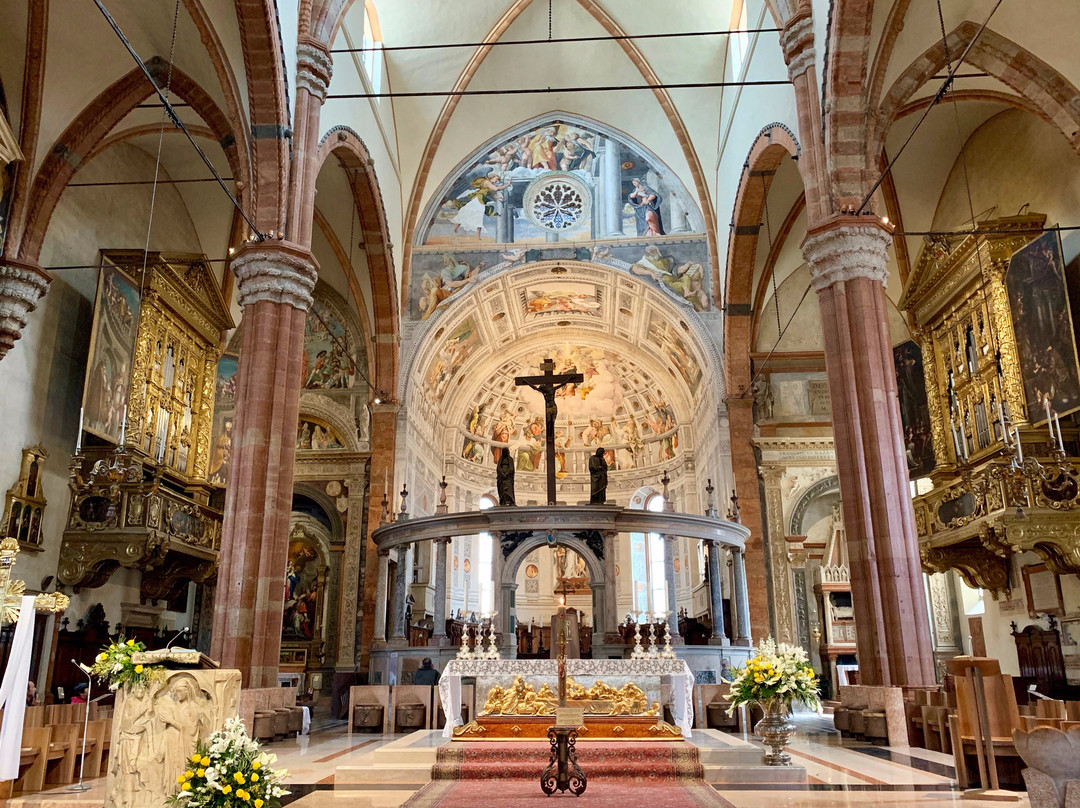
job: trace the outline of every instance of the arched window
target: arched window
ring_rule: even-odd
[[[653,614],[667,610],[664,544],[662,537],[655,533],[632,533],[631,538],[631,568],[633,583],[633,609],[636,614],[649,613]],[[644,509],[654,512],[662,512],[664,508],[664,500],[661,494],[653,492],[645,500]]]
[[[733,29],[740,32],[730,35],[730,46],[733,63],[733,76],[737,79],[740,75],[749,50],[749,34],[745,33],[748,28],[747,0],[737,0],[733,11],[731,24]]]
[[[477,559],[477,575],[479,583],[480,596],[479,601],[479,611],[483,614],[489,614],[494,611],[494,592],[493,569],[494,539],[487,533],[480,533]],[[497,502],[491,495],[484,495],[479,500],[478,506],[481,511],[497,506]]]
[[[368,77],[372,93],[380,93],[381,87],[384,55],[382,51],[382,37],[378,22],[377,14],[371,1],[366,2],[364,18],[363,46],[364,50],[362,62]]]

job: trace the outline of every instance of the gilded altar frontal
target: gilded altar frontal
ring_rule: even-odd
[[[158,0],[38,0],[0,6],[0,807],[81,808],[308,808],[338,795],[370,808],[525,805],[540,796],[662,808],[869,808],[880,803],[1069,808],[1080,791],[1074,751],[1080,718],[1080,73],[1076,0],[685,0],[664,4],[611,0]]]

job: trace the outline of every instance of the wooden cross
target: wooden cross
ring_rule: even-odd
[[[557,411],[555,396],[556,391],[569,384],[584,383],[584,376],[572,368],[569,373],[554,375],[555,363],[550,359],[545,359],[540,367],[543,375],[519,377],[515,378],[515,386],[528,386],[544,395],[545,405],[546,437],[546,474],[549,506],[555,505],[556,499],[555,422]]]
[[[26,586],[25,582],[11,577],[19,546],[18,540],[8,537],[0,541],[0,624],[10,624],[18,621],[21,609],[21,600],[25,592]],[[63,612],[68,606],[71,600],[66,595],[59,593],[41,593],[35,597],[35,610],[39,612],[56,613]]]

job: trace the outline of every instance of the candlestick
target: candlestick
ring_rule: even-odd
[[[656,643],[655,628],[655,615],[649,614],[649,645],[646,657],[653,659],[658,658],[658,652]]]
[[[1023,464],[1023,453],[1021,440],[1020,438],[1019,427],[1014,428],[1014,434],[1018,455],[1019,464]]]
[[[76,446],[75,453],[78,454],[81,452],[82,438],[84,422],[84,408],[80,407],[80,412]]]
[[[664,644],[664,649],[660,656],[665,659],[673,659],[677,657],[673,650],[671,644],[670,620],[666,619],[670,616],[671,612],[667,612],[664,616],[665,633]]]
[[[634,631],[634,648],[630,657],[634,659],[639,659],[645,657],[645,652],[641,645],[640,624],[640,615],[638,620],[635,620]]]
[[[1058,450],[1064,452],[1063,440],[1061,431],[1059,415],[1055,412],[1053,413],[1054,419],[1054,425],[1057,431]]]
[[[119,444],[121,446],[125,445],[127,416],[125,412],[122,422]]]

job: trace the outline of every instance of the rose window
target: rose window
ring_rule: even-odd
[[[589,207],[589,191],[576,177],[565,175],[557,175],[553,176],[549,174],[536,182],[526,191],[524,207],[529,219],[540,228],[553,232],[564,232],[580,224],[587,214]]]

